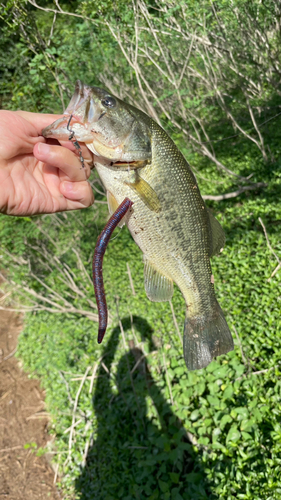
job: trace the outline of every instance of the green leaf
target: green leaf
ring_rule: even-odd
[[[199,410],[194,410],[189,417],[190,420],[192,421],[196,421],[199,417],[200,415]]]
[[[231,399],[233,395],[233,387],[232,385],[228,385],[224,391],[223,392],[223,398],[226,399]]]
[[[243,439],[247,441],[248,440],[252,440],[252,436],[248,433],[243,431],[241,434],[242,434]]]
[[[227,364],[228,365],[223,365],[221,366],[217,369],[213,371],[213,374],[215,378],[220,379],[220,378],[223,379],[226,377],[227,373],[229,370],[229,365]]]
[[[233,410],[234,413],[238,416],[238,420],[246,419],[249,416],[249,412],[247,408],[243,407],[235,407]]]
[[[158,482],[160,488],[163,493],[167,492],[168,491],[170,487],[169,483],[163,481],[159,479]]]
[[[201,382],[197,384],[196,389],[196,393],[200,396],[204,393],[206,386],[205,382]]]
[[[176,484],[178,484],[180,475],[176,473],[173,472],[169,473],[169,475],[170,477],[172,482]]]
[[[223,416],[219,423],[219,428],[223,430],[227,423],[233,422],[232,421],[232,419],[230,415],[227,414]]]
[[[251,430],[254,425],[255,425],[255,421],[252,419],[246,419],[241,422],[241,426],[240,427],[241,431],[247,431]]]
[[[232,425],[231,428],[230,428],[226,438],[226,442],[234,441],[238,441],[240,439],[240,435],[241,435],[239,431],[238,430],[236,425]]]
[[[220,402],[219,398],[215,397],[211,395],[209,395],[208,394],[207,399],[210,405],[215,407],[219,407],[220,403]]]

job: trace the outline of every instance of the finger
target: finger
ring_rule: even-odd
[[[0,149],[1,147],[0,155],[4,160],[9,160],[16,156],[28,154],[32,153],[34,145],[39,142],[45,142],[45,140],[42,136],[38,136],[36,129],[33,125],[25,120],[19,113],[5,110],[0,110]]]
[[[34,156],[39,160],[56,168],[60,169],[60,180],[81,181],[86,180],[90,175],[90,168],[86,161],[84,164],[84,169],[78,156],[72,151],[65,147],[39,143],[35,145],[33,152]]]
[[[35,135],[41,135],[42,129],[56,121],[57,119],[61,118],[66,115],[45,114],[39,113],[34,113],[21,110],[14,112],[26,120],[34,127],[35,127],[36,131]],[[83,158],[89,162],[93,163],[93,155],[84,143],[79,143],[82,151]],[[77,150],[74,145],[72,141],[61,141],[60,144],[68,149],[69,149],[77,154]],[[40,138],[40,140],[45,142],[45,139]]]
[[[94,202],[94,197],[91,186],[87,181],[79,182],[71,182],[65,181],[60,184],[60,191],[63,196],[69,201],[78,203],[80,205],[73,207],[73,203],[69,203],[67,207],[69,209],[85,207],[91,206]]]
[[[38,135],[41,135],[42,129],[51,124],[55,121],[63,116],[63,114],[59,115],[51,114],[35,113],[20,110],[18,111],[14,112],[26,120],[35,127]]]
[[[84,160],[86,160],[91,164],[92,164],[94,160],[94,156],[93,154],[84,143],[79,143],[79,145],[81,149]],[[60,143],[62,146],[67,148],[74,152],[77,156],[78,153],[77,148],[76,149],[72,141],[60,141]]]

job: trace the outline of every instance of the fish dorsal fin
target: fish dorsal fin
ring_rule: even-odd
[[[224,232],[220,224],[210,211],[208,209],[209,221],[210,219],[211,233],[211,242],[212,240],[211,246],[211,250],[210,257],[211,257],[218,254],[223,250],[225,243],[225,237]]]
[[[108,192],[107,190],[107,196],[108,208],[110,216],[116,211],[119,205],[116,199],[109,190]],[[118,227],[122,228],[125,224],[125,223],[123,218],[119,224],[118,222]]]
[[[146,258],[144,261],[144,280],[145,290],[148,298],[152,301],[157,302],[161,302],[168,301],[172,298],[173,292],[173,281],[157,270],[152,263],[151,264]]]
[[[131,182],[125,181],[125,184],[129,186],[141,199],[148,208],[152,211],[157,212],[157,213],[161,211],[161,206],[160,201],[156,193],[150,185],[143,179],[138,175],[137,176],[135,182]]]

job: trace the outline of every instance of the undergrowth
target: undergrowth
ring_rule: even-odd
[[[222,224],[226,233],[226,246],[222,255],[213,259],[212,264],[217,295],[234,336],[235,350],[211,363],[206,369],[188,373],[183,360],[181,343],[169,303],[150,303],[144,292],[142,255],[126,229],[117,229],[104,258],[104,277],[111,322],[102,345],[97,345],[97,323],[78,314],[56,314],[44,310],[26,314],[17,354],[31,375],[39,377],[46,392],[47,407],[52,417],[51,431],[56,437],[53,453],[61,474],[61,485],[66,498],[88,499],[97,498],[198,500],[208,498],[271,500],[280,498],[281,490],[280,473],[281,430],[280,421],[281,373],[280,272],[269,279],[277,264],[275,257],[269,249],[259,218],[263,221],[272,247],[280,256],[280,232],[281,210],[279,199],[281,177],[278,165],[267,168],[257,162],[255,175],[267,182],[267,189],[242,195],[236,199],[213,204],[211,208]],[[46,288],[31,276],[36,276],[58,294],[67,298],[76,308],[94,310],[85,301],[87,297],[94,302],[93,288],[90,281],[91,263],[95,242],[107,216],[107,208],[102,204],[73,214],[18,219],[1,216],[2,268],[6,267],[15,284],[33,287],[40,294],[46,293]],[[62,275],[52,260],[68,270],[80,290],[84,282],[84,297],[75,292],[67,293]],[[181,336],[183,328],[185,306],[180,291],[174,290],[173,307]],[[214,182],[221,179],[215,172],[209,172]],[[79,252],[81,263],[77,261],[73,248]],[[133,294],[128,272],[128,264],[134,288]],[[21,303],[29,304],[27,295]],[[85,269],[90,278],[85,282]]]

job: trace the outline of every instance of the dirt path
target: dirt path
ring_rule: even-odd
[[[0,500],[57,500],[61,499],[54,485],[54,472],[44,456],[36,456],[35,444],[32,449],[31,443],[36,443],[36,449],[45,446],[49,438],[47,433],[48,417],[44,409],[44,394],[37,380],[30,380],[27,375],[21,370],[18,362],[13,356],[17,343],[18,335],[21,328],[20,319],[14,313],[0,310]]]

